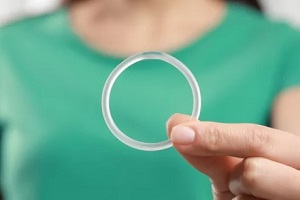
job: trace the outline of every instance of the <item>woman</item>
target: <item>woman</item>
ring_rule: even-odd
[[[212,193],[216,200],[245,199],[293,200],[299,198],[300,184],[299,141],[300,95],[300,34],[283,24],[270,22],[256,11],[241,5],[217,0],[115,1],[69,1],[66,7],[49,14],[16,22],[0,29],[0,69],[0,119],[3,124],[2,153],[2,182],[4,195],[7,200],[90,199],[171,199],[212,199]],[[201,121],[216,121],[211,123],[192,120],[184,115],[173,115],[168,122],[168,134],[176,148],[158,152],[141,152],[123,145],[110,133],[103,119],[100,107],[100,97],[104,83],[111,71],[126,57],[135,53],[150,50],[165,51],[178,58],[188,66],[197,79],[201,88],[203,107],[201,113]],[[190,89],[186,81],[178,71],[161,62],[150,61],[139,63],[125,71],[117,81],[111,95],[112,114],[118,126],[127,134],[136,139],[149,142],[164,140],[165,122],[174,113],[190,113],[192,102]],[[260,124],[265,126],[243,124],[220,124],[215,122]],[[195,169],[189,166],[180,155],[184,157]],[[263,127],[270,125],[275,129]]]

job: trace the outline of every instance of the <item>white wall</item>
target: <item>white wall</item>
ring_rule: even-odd
[[[60,0],[0,0],[0,24],[20,17],[25,15],[29,15],[41,13],[54,8],[59,4]]]
[[[264,8],[266,13],[273,18],[278,19],[282,19],[288,21],[292,24],[300,28],[300,0],[260,0],[260,1]]]
[[[0,24],[4,22],[20,16],[34,13],[43,12],[47,10],[47,9],[51,9],[58,5],[61,0],[0,0]],[[273,18],[279,19],[283,19],[288,21],[294,25],[300,27],[300,0],[260,0],[265,10],[265,12]]]

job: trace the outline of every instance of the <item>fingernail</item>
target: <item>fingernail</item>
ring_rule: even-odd
[[[234,197],[234,198],[231,199],[233,200],[238,200],[238,197]]]
[[[170,138],[172,142],[181,145],[188,145],[193,143],[195,139],[195,133],[193,129],[185,126],[177,126],[172,129],[172,130]]]

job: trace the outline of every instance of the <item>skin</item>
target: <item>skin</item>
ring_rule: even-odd
[[[225,124],[210,122],[201,122],[188,116],[177,114],[171,117],[167,124],[168,135],[173,142],[174,146],[187,162],[201,172],[210,177],[215,200],[230,200],[234,198],[240,200],[299,200],[300,194],[300,87],[296,87],[282,92],[274,101],[272,117],[272,128],[265,127],[253,124]],[[150,0],[91,0],[75,4],[70,7],[70,21],[74,30],[88,45],[97,50],[119,57],[127,56],[138,52],[151,50],[170,51],[177,49],[193,41],[200,36],[205,34],[222,20],[225,13],[225,5],[223,1],[213,0]]]
[[[127,57],[135,53],[152,50],[158,50],[168,52],[191,43],[202,35],[221,22],[225,13],[225,5],[223,1],[215,0],[149,0],[99,0],[83,1],[70,7],[70,19],[74,31],[93,48],[111,55],[119,57]]]
[[[235,197],[242,200],[255,199],[282,200],[295,200],[299,199],[300,193],[300,151],[299,147],[300,143],[300,135],[288,132],[253,124],[225,124],[210,122],[202,122],[185,115],[177,114],[171,117],[167,125],[168,134],[179,153],[196,169],[210,177],[212,183],[214,196],[214,200],[229,200]],[[300,112],[300,106],[299,104],[294,108],[290,107],[290,113],[296,108]],[[290,117],[289,120],[296,122],[295,118]],[[194,133],[194,137],[189,136],[192,131]]]

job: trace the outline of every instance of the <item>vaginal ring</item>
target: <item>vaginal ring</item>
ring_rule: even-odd
[[[107,79],[103,89],[102,96],[102,111],[104,119],[107,125],[110,130],[120,141],[129,146],[136,149],[147,151],[156,151],[166,149],[172,146],[172,141],[168,140],[162,142],[154,143],[147,143],[138,141],[131,138],[126,135],[118,128],[113,119],[111,115],[110,108],[110,94],[114,83],[120,74],[126,69],[132,65],[138,62],[145,60],[161,60],[167,62],[175,67],[185,76],[191,87],[193,96],[193,106],[192,117],[198,119],[200,115],[201,105],[201,95],[199,87],[195,78],[189,69],[181,62],[177,59],[165,53],[159,52],[144,52],[132,56],[128,58],[118,65],[112,72]]]

